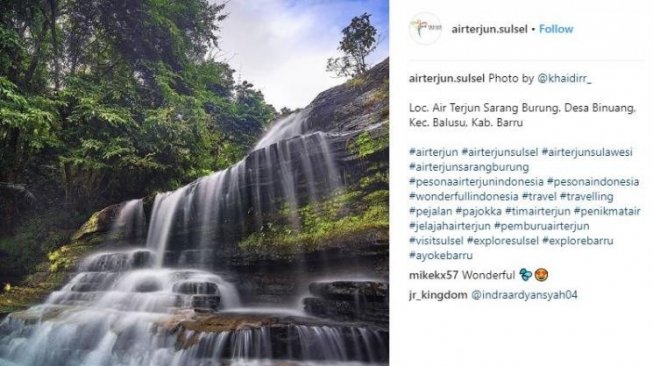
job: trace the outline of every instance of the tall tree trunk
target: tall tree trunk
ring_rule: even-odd
[[[16,204],[15,198],[11,197],[9,198],[3,199],[2,206],[2,221],[0,224],[0,237],[14,234],[15,228],[15,217],[17,209]]]
[[[5,149],[6,153],[5,159],[6,165],[2,169],[0,180],[3,180],[7,182],[15,182],[17,177],[18,158],[19,154],[18,150],[19,146],[20,130],[17,128],[12,128],[9,132],[7,144]],[[2,201],[1,208],[2,206],[2,221],[0,224],[0,235],[6,235],[13,234],[15,222],[15,217],[17,213],[17,206],[15,197],[8,195]]]
[[[46,35],[48,27],[48,22],[46,17],[43,23],[41,29],[34,45],[35,49],[33,54],[28,68],[25,74],[21,83],[24,90],[28,90],[32,79],[40,60],[42,45]]]
[[[18,152],[19,147],[20,131],[16,126],[10,129],[5,150],[6,154],[5,159],[6,165],[7,166],[3,167],[2,179],[7,182],[14,182],[16,181],[19,151]]]
[[[57,0],[48,0],[51,15],[50,26],[51,37],[52,41],[54,66],[54,76],[55,90],[59,90],[61,85],[60,77],[61,73],[59,42],[58,42],[56,29],[57,13]]]

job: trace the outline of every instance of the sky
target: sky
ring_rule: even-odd
[[[277,108],[288,107],[292,109],[305,107],[320,92],[345,81],[325,71],[327,58],[339,56],[337,48],[342,37],[341,30],[349,24],[352,18],[367,12],[371,14],[371,22],[382,36],[382,41],[369,59],[371,65],[383,60],[388,56],[388,0],[230,0],[227,4],[228,17],[221,23],[219,60],[228,62],[242,80],[247,80],[264,93],[266,100]]]

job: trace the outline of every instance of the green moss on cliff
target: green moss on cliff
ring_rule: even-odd
[[[381,128],[383,129],[381,133],[374,136],[368,131],[363,132],[359,136],[348,143],[348,149],[351,153],[356,155],[360,158],[364,158],[377,152],[388,148],[389,144],[389,134],[387,133],[388,125],[384,124]]]
[[[288,206],[280,210],[276,216],[270,217],[262,228],[240,241],[239,246],[245,253],[267,253],[272,254],[303,253],[336,247],[366,246],[374,242],[388,242],[389,217],[388,170],[387,160],[378,154],[388,149],[389,141],[387,123],[378,128],[361,133],[346,144],[350,154],[366,163],[362,176],[347,178],[355,181],[326,199],[303,206],[298,209],[296,215],[292,215]]]
[[[298,210],[299,228],[295,228],[291,225],[280,220],[268,223],[263,230],[251,234],[240,243],[240,248],[246,251],[273,251],[278,253],[299,252],[307,252],[345,244],[350,245],[357,242],[381,241],[387,240],[388,222],[388,190],[382,190],[369,193],[349,190],[337,193],[329,199],[304,206]]]

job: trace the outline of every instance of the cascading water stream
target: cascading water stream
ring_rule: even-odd
[[[256,150],[261,149],[275,143],[295,136],[299,136],[303,134],[305,129],[304,124],[306,117],[310,112],[310,109],[303,109],[303,110],[296,112],[284,117],[275,123],[256,144],[254,149]]]
[[[119,239],[129,238],[142,239],[146,233],[145,216],[143,204],[143,199],[136,199],[125,202],[115,220],[111,230],[113,235],[119,235]]]
[[[12,314],[0,324],[0,366],[5,360],[20,365],[221,365],[227,358],[234,366],[243,359],[256,359],[263,366],[268,359],[386,362],[387,339],[375,330],[345,324],[323,323],[296,324],[292,321],[273,325],[265,323],[266,318],[245,326],[207,332],[168,326],[173,320],[190,312],[197,314],[220,314],[241,307],[238,289],[218,275],[198,268],[208,268],[211,260],[208,253],[221,250],[224,244],[235,242],[249,226],[261,227],[264,213],[287,207],[290,211],[290,223],[296,226],[300,224],[294,211],[303,205],[325,197],[340,186],[340,175],[327,133],[318,132],[304,134],[306,110],[282,118],[264,135],[246,158],[227,169],[199,179],[174,191],[158,194],[154,200],[144,248],[114,250],[93,254],[82,261],[76,275],[61,289],[52,293],[44,303],[22,312]],[[125,202],[116,218],[111,238],[118,237],[129,243],[144,238],[145,218],[142,199]],[[167,255],[180,238],[188,242],[184,251],[199,251],[199,256],[186,255],[175,258]],[[226,316],[237,320],[240,314]]]
[[[158,194],[155,199],[148,234],[146,246],[156,253],[156,266],[163,266],[166,253],[174,232],[187,234],[194,228],[202,228],[198,238],[187,238],[194,250],[204,253],[208,250],[215,249],[225,242],[234,243],[246,230],[246,223],[251,219],[251,224],[258,228],[263,224],[261,214],[267,210],[288,207],[290,225],[296,228],[300,225],[296,212],[300,205],[315,201],[340,187],[340,176],[330,144],[328,135],[322,132],[316,132],[304,135],[294,135],[302,130],[303,120],[299,118],[303,113],[299,112],[281,120],[266,133],[257,146],[247,157],[227,169],[199,179],[174,191]],[[202,260],[211,261],[204,255]]]
[[[174,222],[175,216],[178,211],[178,207],[180,203],[184,198],[190,186],[184,186],[175,191],[158,194],[155,198],[154,204],[146,241],[146,247],[155,253],[155,267],[162,267],[165,255],[165,251]]]

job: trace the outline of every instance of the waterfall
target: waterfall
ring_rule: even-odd
[[[145,216],[142,199],[136,199],[125,202],[120,210],[113,224],[111,231],[110,237],[118,237],[124,240],[130,241],[135,240],[141,240],[146,233],[145,230]]]
[[[155,262],[157,267],[162,267],[166,248],[172,228],[174,218],[177,213],[179,204],[185,196],[190,186],[185,186],[172,192],[161,193],[156,195],[146,241],[146,247],[155,252]]]
[[[274,124],[255,145],[255,149],[260,149],[282,140],[301,135],[305,131],[304,123],[308,114],[310,113],[310,109],[307,108],[284,117]]]
[[[387,348],[387,341],[377,332],[358,327],[316,326],[303,326],[292,325],[280,327],[266,327],[206,334],[197,334],[196,344],[182,351],[177,357],[180,365],[196,362],[197,359],[214,360],[228,359],[245,360],[276,359],[275,355],[283,354],[284,358],[294,360],[343,361],[383,362],[388,357],[382,350]],[[196,336],[192,331],[184,335],[187,339]],[[296,343],[287,341],[297,339]],[[276,341],[282,338],[286,341]]]
[[[210,264],[210,256],[202,254],[226,244],[234,244],[247,230],[247,222],[259,229],[263,223],[262,214],[286,206],[289,210],[289,224],[297,229],[300,225],[296,210],[302,205],[317,201],[340,187],[341,179],[328,134],[321,132],[298,135],[304,128],[306,112],[301,111],[281,119],[261,138],[255,148],[245,158],[228,168],[197,180],[172,192],[161,193],[156,196],[149,226],[146,246],[156,254],[156,267],[162,267],[174,233],[184,236],[183,242],[191,242],[183,249],[199,252],[205,266]],[[195,239],[189,232],[195,229],[201,232]],[[178,260],[187,262],[188,253]]]
[[[298,318],[292,313],[261,315],[252,309],[242,308],[238,289],[226,277],[209,271],[212,253],[234,244],[250,227],[261,228],[265,214],[284,208],[289,208],[288,224],[299,227],[297,209],[327,196],[340,187],[341,179],[330,135],[322,132],[306,132],[307,111],[300,111],[283,118],[273,125],[244,159],[229,168],[199,179],[174,191],[156,194],[146,234],[142,199],[125,202],[116,217],[111,237],[120,236],[127,241],[146,238],[144,247],[109,250],[90,255],[80,263],[76,274],[59,290],[52,293],[44,303],[24,311],[10,314],[0,325],[0,364],[37,365],[223,365],[226,359],[229,365],[274,365],[270,360],[302,361],[296,365],[311,365],[313,361],[327,361],[331,364],[353,362],[387,362],[387,331],[351,324],[322,320],[305,315]],[[210,331],[183,327],[205,321]],[[222,329],[220,321],[241,323],[228,329]],[[267,324],[271,318],[280,323]],[[168,253],[182,252],[176,257]]]

